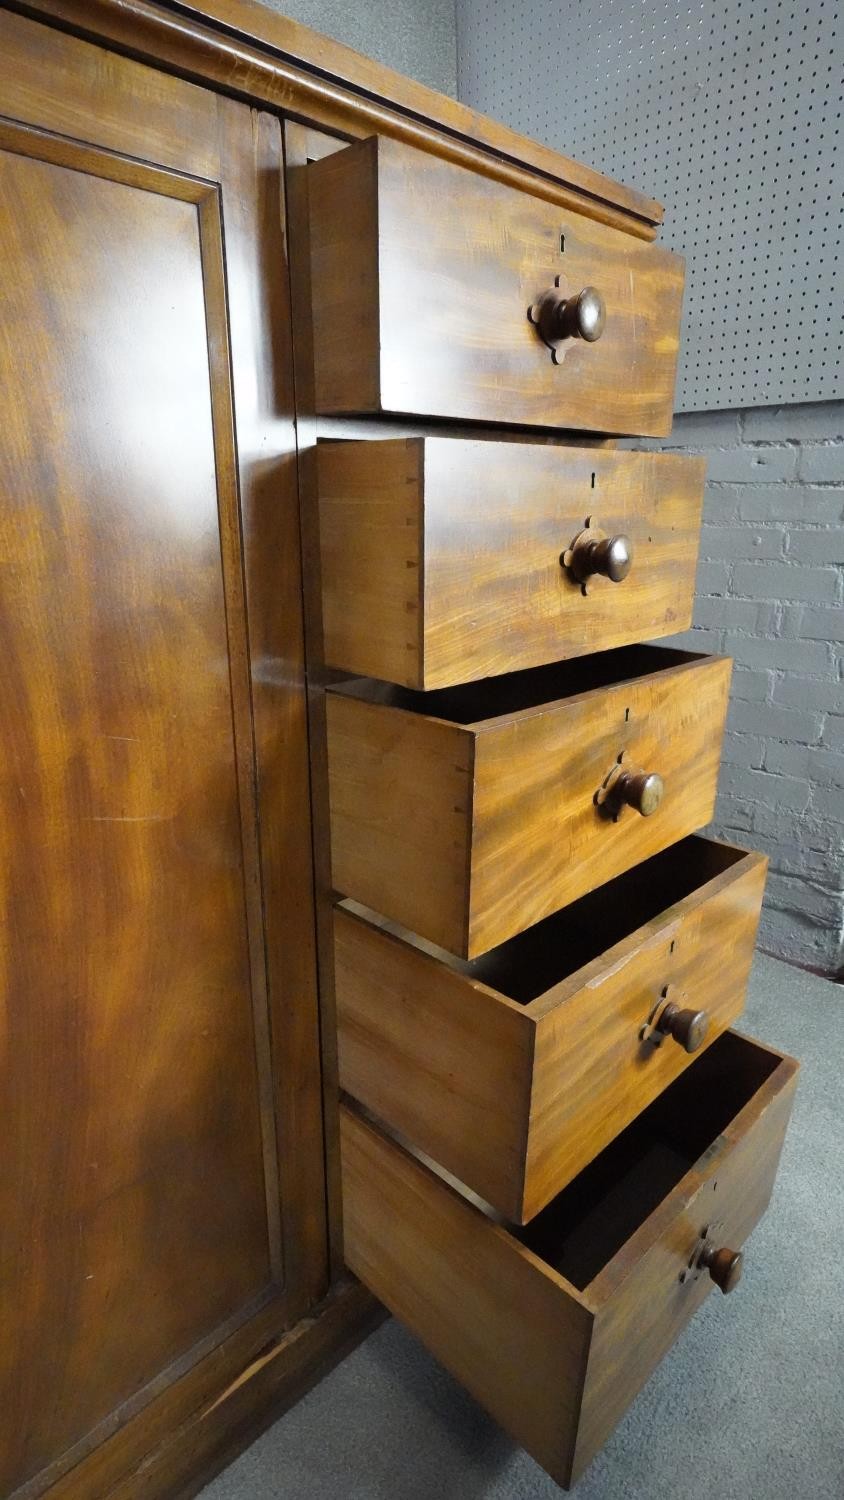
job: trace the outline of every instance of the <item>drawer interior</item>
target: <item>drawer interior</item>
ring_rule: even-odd
[[[735,1032],[725,1032],[527,1226],[510,1232],[579,1290],[583,1292],[771,1076],[782,1059]]]
[[[506,942],[462,966],[465,972],[518,1003],[527,1004],[577,971],[747,857],[745,850],[690,836],[613,879]]]
[[[617,877],[512,938],[472,960],[461,959],[349,900],[341,905],[365,915],[372,924],[396,933],[406,944],[432,954],[450,968],[480,982],[518,1004],[526,1006],[647,925],[663,916],[669,909],[749,858],[746,850],[691,835]]]
[[[423,692],[368,679],[345,683],[336,691],[460,725],[469,725],[528,711],[588,692],[708,659],[706,655],[657,646],[635,645],[489,678],[459,686]]]

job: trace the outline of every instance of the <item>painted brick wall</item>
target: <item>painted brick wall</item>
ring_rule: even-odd
[[[670,642],[734,657],[733,686],[713,833],[768,852],[770,869],[759,943],[770,952],[831,973],[841,970],[844,954],[844,526],[844,402],[677,416],[668,446],[703,453],[709,462],[693,630]]]

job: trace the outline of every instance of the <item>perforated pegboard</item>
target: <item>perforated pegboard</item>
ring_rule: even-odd
[[[844,396],[841,359],[844,342],[844,155],[841,125],[844,72],[844,7],[832,0],[597,0],[458,0],[458,95],[463,101],[665,203],[666,221],[659,240],[687,256],[683,344],[677,391],[677,410],[700,410],[833,399]]]

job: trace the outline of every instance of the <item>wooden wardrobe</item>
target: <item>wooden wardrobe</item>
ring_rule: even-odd
[[[683,264],[654,245],[660,206],[246,0],[8,0],[0,6],[0,603],[3,872],[0,1193],[0,1494],[8,1500],[133,1500],[189,1496],[375,1324],[384,1299],[564,1484],[574,1479],[711,1284],[735,1280],[737,1247],[767,1202],[792,1092],[795,1064],[727,1030],[741,1009],[765,872],[762,858],[690,838],[711,817],[730,665],[635,644],[685,627],[690,617],[703,476],[699,461],[616,452],[618,435],[657,436],[670,428]],[[614,1150],[636,1154],[645,1120],[683,1165],[649,1174],[650,1214],[618,1253],[593,1239],[553,1270],[548,1234],[583,1217],[584,1175]],[[670,1300],[630,1361],[631,1329],[673,1253]],[[536,800],[564,746],[571,756],[564,829]],[[655,1005],[617,984],[619,943]],[[562,1104],[548,1080],[593,1066]],[[606,979],[610,1033],[596,1029],[592,996]],[[339,1084],[343,1084],[347,1241],[343,1238]],[[605,777],[583,762],[602,724]],[[652,766],[633,732],[647,723]]]

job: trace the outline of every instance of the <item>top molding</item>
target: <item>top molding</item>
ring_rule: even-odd
[[[434,90],[265,7],[259,0],[207,0],[200,6],[163,0],[165,8],[201,19],[208,19],[261,46],[269,47],[289,60],[360,92],[477,143],[499,154],[656,225],[663,221],[662,205],[594,170],[536,142]]]
[[[257,0],[205,0],[201,6],[173,0],[0,0],[8,8],[62,26],[74,33],[256,103],[262,103],[327,130],[355,137],[376,132],[391,134],[651,240],[664,215],[660,204],[386,67],[267,8]]]

